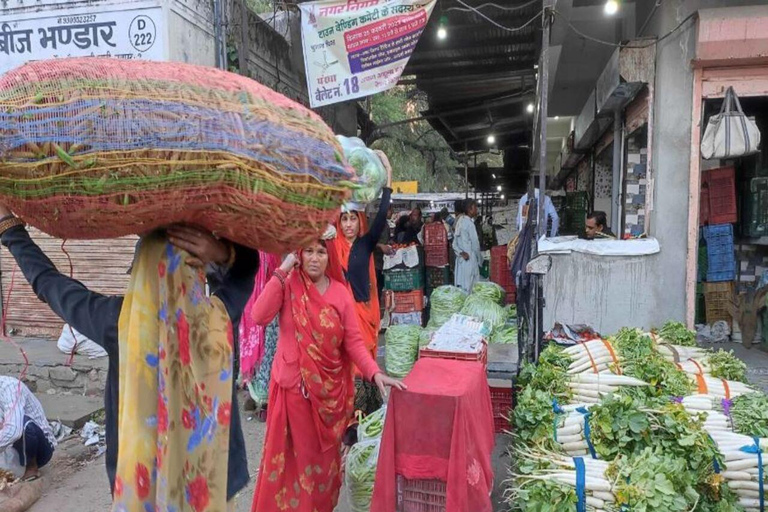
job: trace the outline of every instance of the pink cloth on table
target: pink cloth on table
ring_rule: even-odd
[[[371,512],[396,512],[397,474],[409,480],[440,480],[446,482],[446,512],[492,512],[490,494],[493,484],[493,472],[491,458],[495,439],[492,407],[485,369],[483,363],[429,358],[419,360],[405,381],[409,389],[404,392],[393,390],[388,407],[378,465]]]

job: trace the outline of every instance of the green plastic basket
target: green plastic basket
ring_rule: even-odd
[[[384,281],[385,289],[397,292],[420,290],[424,288],[423,268],[415,268],[404,270],[395,270],[384,273]]]

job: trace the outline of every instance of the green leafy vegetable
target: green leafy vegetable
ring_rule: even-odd
[[[726,351],[721,349],[709,355],[708,359],[708,363],[711,369],[711,376],[719,378],[746,383],[746,364],[734,355],[732,351]]]
[[[658,332],[658,336],[662,338],[666,343],[681,346],[696,347],[696,332],[689,330],[683,323],[671,321],[665,324]]]
[[[503,344],[516,344],[518,340],[518,329],[516,324],[507,324],[495,330],[492,336],[491,341],[492,343]]]
[[[461,310],[461,314],[467,315],[481,321],[488,321],[493,331],[501,327],[506,323],[507,315],[503,307],[493,301],[478,295],[471,295],[465,302]]]
[[[734,430],[738,433],[751,436],[768,437],[768,396],[759,392],[742,395],[733,399],[730,408],[730,415],[734,425]]]
[[[338,136],[348,162],[354,169],[358,179],[357,185],[352,194],[352,201],[362,203],[370,203],[378,198],[382,187],[386,185],[387,179],[387,172],[380,159],[372,150],[368,149],[360,139]]]

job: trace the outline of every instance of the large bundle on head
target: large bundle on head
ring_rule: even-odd
[[[61,238],[107,238],[144,232],[173,222],[197,224],[233,241],[274,253],[293,249],[320,235],[339,206],[348,198],[353,175],[331,130],[311,111],[245,77],[210,68],[173,63],[88,58],[31,63],[0,77],[0,199],[30,224]]]
[[[352,194],[352,200],[359,204],[367,204],[377,199],[387,182],[387,171],[378,155],[373,151],[367,148],[362,140],[356,137],[350,138],[342,136],[336,136],[342,147],[346,159],[354,170],[357,177],[357,185]]]

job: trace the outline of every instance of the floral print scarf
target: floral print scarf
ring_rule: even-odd
[[[233,342],[232,326],[223,303],[217,298],[206,298],[204,273],[185,264],[185,255],[160,236],[152,235],[142,241],[119,319],[119,449],[112,512],[225,512],[232,384]]]
[[[345,330],[340,316],[337,310],[327,303],[316,287],[302,270],[298,269],[292,272],[287,284],[290,295],[293,315],[296,322],[296,337],[299,347],[299,359],[302,382],[302,391],[312,404],[313,418],[319,437],[322,450],[338,449],[343,434],[353,413],[354,399],[354,387],[352,377],[352,366],[343,348]]]

